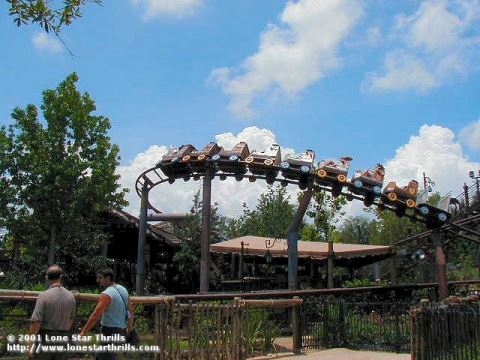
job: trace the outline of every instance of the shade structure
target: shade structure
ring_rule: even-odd
[[[288,257],[287,239],[277,239],[265,237],[253,236],[243,236],[211,245],[209,249],[213,252],[227,254],[240,254],[242,246],[241,243],[244,243],[243,249],[244,255],[257,256],[264,256],[269,251],[273,258]],[[336,259],[349,259],[369,257],[383,257],[393,255],[392,247],[388,246],[369,245],[333,243],[333,251]],[[324,242],[298,241],[298,254],[299,258],[307,258],[319,260],[325,260],[328,256],[328,243]]]

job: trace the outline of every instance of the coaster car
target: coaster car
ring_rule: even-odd
[[[298,155],[294,156],[287,155],[280,165],[283,176],[287,179],[298,180],[301,189],[307,189],[309,176],[313,167],[314,159],[316,154],[311,150],[305,150],[307,151]]]
[[[408,184],[408,185],[402,188],[397,186],[396,182],[390,182],[384,189],[382,193],[387,202],[391,203],[396,206],[402,208],[414,208],[416,204],[416,200],[418,189],[418,182],[412,179]]]
[[[371,206],[377,197],[381,196],[382,189],[385,172],[383,165],[377,164],[374,169],[369,169],[363,172],[361,170],[357,170],[351,180],[349,186],[351,192],[355,194],[364,196],[364,202],[365,206]]]
[[[210,143],[206,145],[203,149],[199,151],[197,150],[190,153],[182,157],[182,162],[187,164],[191,171],[195,173],[204,173],[209,165],[208,159],[211,159],[212,156],[219,153],[222,149],[218,144],[214,142],[210,142]]]
[[[318,163],[316,174],[316,179],[321,185],[330,186],[332,187],[332,194],[335,198],[340,195],[343,187],[347,179],[348,170],[350,166],[352,158],[347,156],[346,157],[342,157],[338,160],[323,160]]]
[[[156,165],[156,166],[161,168],[164,173],[169,177],[169,182],[172,183],[175,181],[175,178],[184,177],[185,179],[189,177],[190,171],[186,164],[181,161],[183,157],[190,154],[191,152],[197,150],[193,145],[187,144],[189,145],[183,145],[178,148],[173,148],[168,151]]]
[[[281,150],[279,144],[271,144],[268,149],[263,152],[252,151],[251,153],[245,160],[251,173],[257,175],[262,175],[266,176],[266,180],[268,184],[273,184],[278,173],[278,169],[277,167],[281,162]]]
[[[450,202],[451,194],[448,194],[441,199],[440,200],[437,207],[431,205],[427,203],[429,190],[427,189],[422,191],[422,193],[418,195],[417,202],[418,203],[417,208],[420,215],[426,219],[426,224],[428,228],[433,228],[440,227],[450,219],[451,215],[449,211]]]
[[[240,142],[235,145],[233,149],[227,150],[222,149],[216,154],[212,156],[211,160],[215,165],[215,170],[230,173],[234,173],[237,180],[241,180],[246,172],[247,170],[245,165],[243,162],[250,154],[248,146],[245,142]],[[220,179],[224,180],[227,177],[224,175],[220,175]]]

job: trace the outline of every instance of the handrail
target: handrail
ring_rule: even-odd
[[[35,301],[41,292],[39,291],[13,290],[0,289],[0,300],[22,300]],[[133,304],[154,304],[167,303],[175,300],[175,297],[171,296],[159,295],[161,296],[133,296],[130,298]],[[101,294],[80,293],[73,291],[72,292],[76,300],[86,301],[93,302],[97,302]]]
[[[290,298],[296,296],[329,295],[337,295],[358,293],[394,291],[404,289],[414,289],[435,288],[440,285],[436,282],[428,282],[430,283],[407,284],[402,284],[386,286],[378,286],[347,288],[318,289],[302,290],[276,290],[249,292],[243,293],[238,292],[222,293],[189,294],[171,295],[145,296],[131,296],[132,304],[157,304],[168,303],[176,301],[201,300],[233,300],[236,298],[246,299],[263,298]],[[34,291],[14,290],[0,289],[0,300],[18,300],[35,301],[41,291]],[[98,301],[100,294],[80,293],[72,291],[76,300],[94,302]],[[480,284],[480,279],[478,280],[448,281],[448,286],[456,286]]]

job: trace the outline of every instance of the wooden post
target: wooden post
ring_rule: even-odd
[[[235,279],[236,260],[236,254],[232,252],[231,257],[230,271],[230,275],[232,280]]]
[[[244,320],[243,317],[243,311],[241,303],[241,297],[235,297],[233,302],[234,306],[234,313],[232,322],[233,330],[233,334],[232,334],[234,345],[233,343],[235,358],[243,359],[246,351],[244,348],[243,343],[242,325]]]
[[[328,249],[327,278],[327,288],[333,288],[334,286],[334,279],[333,275],[334,269],[334,258],[333,243],[332,241],[328,241]]]
[[[154,360],[157,360],[162,359],[162,354],[163,350],[160,337],[161,335],[161,329],[160,322],[161,324],[159,304],[157,304],[154,309],[155,315],[155,331],[154,338],[155,344],[159,347],[160,351],[159,353],[155,353],[154,358]]]
[[[390,281],[391,285],[396,285],[397,283],[397,260],[396,249],[393,245],[393,255],[390,260]]]
[[[293,339],[293,352],[296,354],[300,354],[302,350],[302,328],[300,310],[300,306],[299,304],[295,304],[292,308],[292,317]],[[299,300],[300,298],[298,296],[294,296],[293,299]]]
[[[244,266],[244,248],[245,244],[242,240],[241,244],[241,248],[239,258],[238,278],[238,279],[242,281],[243,280]]]
[[[420,359],[417,360],[426,360],[427,348],[427,342],[426,331],[430,331],[430,327],[425,324],[426,317],[425,314],[426,309],[429,305],[429,300],[427,299],[422,299],[420,302],[421,306],[421,310],[419,314],[418,313],[419,318],[419,322],[420,350]]]

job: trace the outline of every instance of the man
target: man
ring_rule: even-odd
[[[106,336],[114,336],[117,334],[126,338],[127,330],[130,331],[133,318],[127,313],[132,313],[127,290],[122,286],[115,283],[114,274],[111,269],[105,269],[97,272],[97,283],[105,289],[101,294],[96,307],[79,335],[86,336],[88,332],[97,322],[101,317],[101,333]],[[115,353],[99,353],[96,359],[103,360],[116,360]],[[122,345],[117,342],[116,345]],[[106,342],[111,344],[111,341]]]
[[[35,306],[33,313],[30,319],[30,334],[34,335],[39,334],[42,336],[42,342],[44,345],[46,336],[59,338],[65,336],[69,337],[71,328],[75,317],[76,307],[76,303],[73,294],[62,286],[62,280],[63,276],[62,269],[57,265],[52,265],[47,269],[46,278],[49,286],[47,290],[39,294]],[[35,359],[47,360],[61,360],[68,359],[68,355],[66,352],[46,353],[41,351],[37,354],[35,350]],[[58,345],[66,345],[66,342],[59,341]],[[32,358],[34,355],[31,353],[28,355]]]

